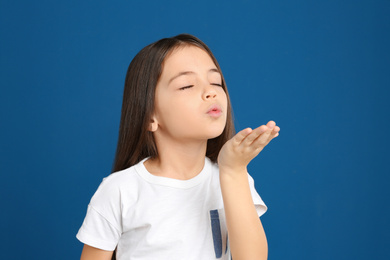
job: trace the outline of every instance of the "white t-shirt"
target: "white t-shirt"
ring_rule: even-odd
[[[145,159],[139,163],[127,169],[112,174],[105,178],[92,198],[88,207],[87,214],[77,236],[80,241],[93,247],[111,251],[117,247],[117,260],[123,260],[188,259],[204,260],[213,259],[230,259],[230,251],[228,247],[228,240],[223,207],[223,201],[220,187],[218,166],[206,158],[203,170],[196,176],[189,180],[180,180],[156,176],[149,173],[144,166]],[[267,208],[255,189],[253,179],[248,175],[252,197],[259,216],[266,212]]]

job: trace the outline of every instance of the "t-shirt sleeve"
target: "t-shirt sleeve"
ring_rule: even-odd
[[[114,250],[120,237],[120,231],[118,230],[89,204],[86,216],[83,223],[76,236],[81,242],[90,246],[104,250],[110,251]]]
[[[267,210],[267,207],[256,190],[255,187],[254,183],[254,179],[248,174],[248,178],[249,182],[250,190],[254,204],[256,208],[257,213],[259,217],[263,215]]]
[[[121,219],[120,192],[119,188],[109,181],[103,181],[92,198],[88,208],[86,216],[81,227],[76,236],[81,242],[90,246],[109,251],[113,251],[116,247],[121,235],[122,231]]]

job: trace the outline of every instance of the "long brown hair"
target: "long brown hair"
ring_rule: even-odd
[[[129,66],[126,74],[121,115],[117,148],[113,168],[113,172],[120,171],[136,164],[143,159],[147,157],[156,157],[158,153],[155,141],[152,133],[148,129],[154,109],[155,91],[157,83],[161,75],[164,59],[175,49],[181,46],[192,45],[200,48],[206,51],[209,55],[222,75],[222,86],[227,96],[228,103],[227,120],[225,128],[221,135],[208,141],[206,154],[213,162],[217,161],[218,154],[224,143],[232,137],[234,133],[234,126],[230,100],[224,79],[219,65],[216,59],[206,44],[194,36],[187,34],[181,34],[174,37],[162,39],[145,47],[134,57]]]

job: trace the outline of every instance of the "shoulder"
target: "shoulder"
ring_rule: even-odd
[[[120,208],[123,196],[129,199],[133,196],[130,195],[137,192],[138,183],[139,181],[138,175],[135,169],[135,165],[128,168],[117,172],[115,172],[104,178],[90,201],[90,205],[95,208],[103,207],[108,204],[115,205]]]
[[[124,186],[129,181],[133,180],[137,178],[136,169],[136,165],[130,167],[120,171],[111,173],[111,174],[104,178],[103,179],[101,185],[102,186],[115,187],[119,187],[117,188]]]

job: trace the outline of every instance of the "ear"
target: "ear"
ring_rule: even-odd
[[[158,128],[158,123],[156,117],[153,115],[150,121],[148,129],[151,132],[155,132]]]

